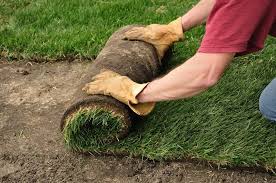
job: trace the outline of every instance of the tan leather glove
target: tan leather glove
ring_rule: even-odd
[[[86,84],[85,86],[82,90],[86,92],[88,94],[101,94],[111,96],[125,104],[129,106],[136,114],[141,115],[143,116],[148,114],[153,110],[155,103],[138,103],[136,96],[146,87],[148,83],[143,84],[139,84],[133,81],[129,78],[126,76],[122,76],[117,73],[114,72],[109,70],[104,71],[92,78],[92,82]]]
[[[139,40],[147,42],[153,45],[156,49],[158,53],[159,59],[161,60],[168,49],[173,43],[181,40],[184,36],[182,26],[181,17],[179,17],[179,18],[169,23],[168,25],[152,24],[145,27],[135,27],[125,33],[125,39],[130,40]]]

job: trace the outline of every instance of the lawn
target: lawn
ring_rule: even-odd
[[[218,85],[198,96],[188,99],[169,102],[159,102],[153,113],[144,120],[135,124],[133,130],[127,138],[113,145],[106,146],[105,150],[116,152],[127,152],[133,155],[138,155],[155,160],[197,158],[223,165],[238,166],[259,166],[271,169],[276,169],[276,125],[269,122],[263,118],[258,110],[258,98],[262,90],[276,75],[276,38],[269,38],[263,51],[247,56],[236,58]],[[57,58],[68,55],[74,55],[80,57],[93,57],[98,54],[108,37],[119,27],[130,24],[166,23],[181,15],[194,5],[197,1],[185,0],[173,0],[169,1],[161,0],[81,0],[1,0],[0,5],[0,45],[1,55],[11,60],[15,57],[34,58]],[[199,27],[187,33],[185,41],[175,45],[173,50],[174,56],[169,62],[168,69],[176,66],[195,53],[204,32],[204,27]]]

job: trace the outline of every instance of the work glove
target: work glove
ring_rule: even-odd
[[[135,27],[126,32],[125,35],[124,39],[131,40],[137,40],[144,41],[153,45],[156,48],[158,55],[160,61],[163,57],[165,53],[174,42],[180,41],[184,37],[181,19],[181,17],[179,17],[179,18],[169,23],[168,25],[152,24],[145,27]]]
[[[148,114],[153,110],[155,103],[152,102],[148,103],[138,103],[136,96],[146,87],[148,83],[140,84],[136,83],[126,76],[122,76],[117,73],[114,72],[109,70],[104,70],[99,74],[92,78],[92,82],[86,84],[82,90],[86,92],[88,94],[100,94],[110,96],[129,106],[131,110],[135,112],[137,114],[143,116]]]

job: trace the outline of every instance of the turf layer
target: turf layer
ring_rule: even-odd
[[[276,168],[276,125],[269,122],[263,118],[258,110],[258,98],[262,90],[276,75],[276,42],[275,38],[269,38],[264,51],[249,56],[238,58],[232,63],[230,68],[216,87],[194,98],[176,101],[158,103],[153,113],[144,120],[136,123],[128,137],[115,144],[106,146],[105,151],[124,152],[145,157],[156,160],[165,159],[181,159],[186,157],[203,159],[221,164],[240,166],[259,166],[271,168]],[[0,2],[0,51],[9,58],[14,52],[26,57],[36,55],[44,57],[56,57],[67,54],[82,55],[96,55],[112,32],[125,25],[136,23],[148,24],[153,23],[166,23],[181,15],[197,1],[168,0],[155,0],[151,1],[145,0],[104,0],[100,1],[92,0],[77,0],[73,1],[61,0],[5,0]],[[169,69],[181,63],[195,53],[205,30],[201,27],[186,33],[186,39],[184,43],[178,43],[173,51],[175,56],[169,62]]]
[[[126,127],[126,125],[123,120],[123,117],[102,109],[95,108],[87,108],[79,109],[79,110],[71,114],[66,120],[66,124],[62,132],[64,136],[64,138],[66,145],[75,150],[80,151],[84,151],[88,149],[93,149],[93,152],[103,148],[107,144],[115,141],[119,141],[119,136]]]

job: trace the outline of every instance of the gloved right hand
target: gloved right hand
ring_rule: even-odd
[[[135,27],[131,29],[125,33],[125,38],[123,39],[132,40],[138,40],[147,42],[153,45],[156,49],[160,60],[162,59],[165,53],[168,49],[173,43],[181,40],[184,36],[181,19],[181,17],[179,17],[179,18],[173,21],[166,25],[154,24],[149,25],[145,27]]]
[[[143,103],[139,103],[137,99],[136,98],[139,93],[146,87],[148,83],[146,83],[140,84],[133,81],[129,78],[127,76],[123,76],[115,72],[109,70],[105,70],[100,73],[99,74],[92,78],[92,82],[86,84],[82,90],[86,92],[88,94],[99,94],[111,96],[125,104],[129,106],[132,111],[139,115],[144,116],[148,114],[153,110],[155,103],[153,102]]]

